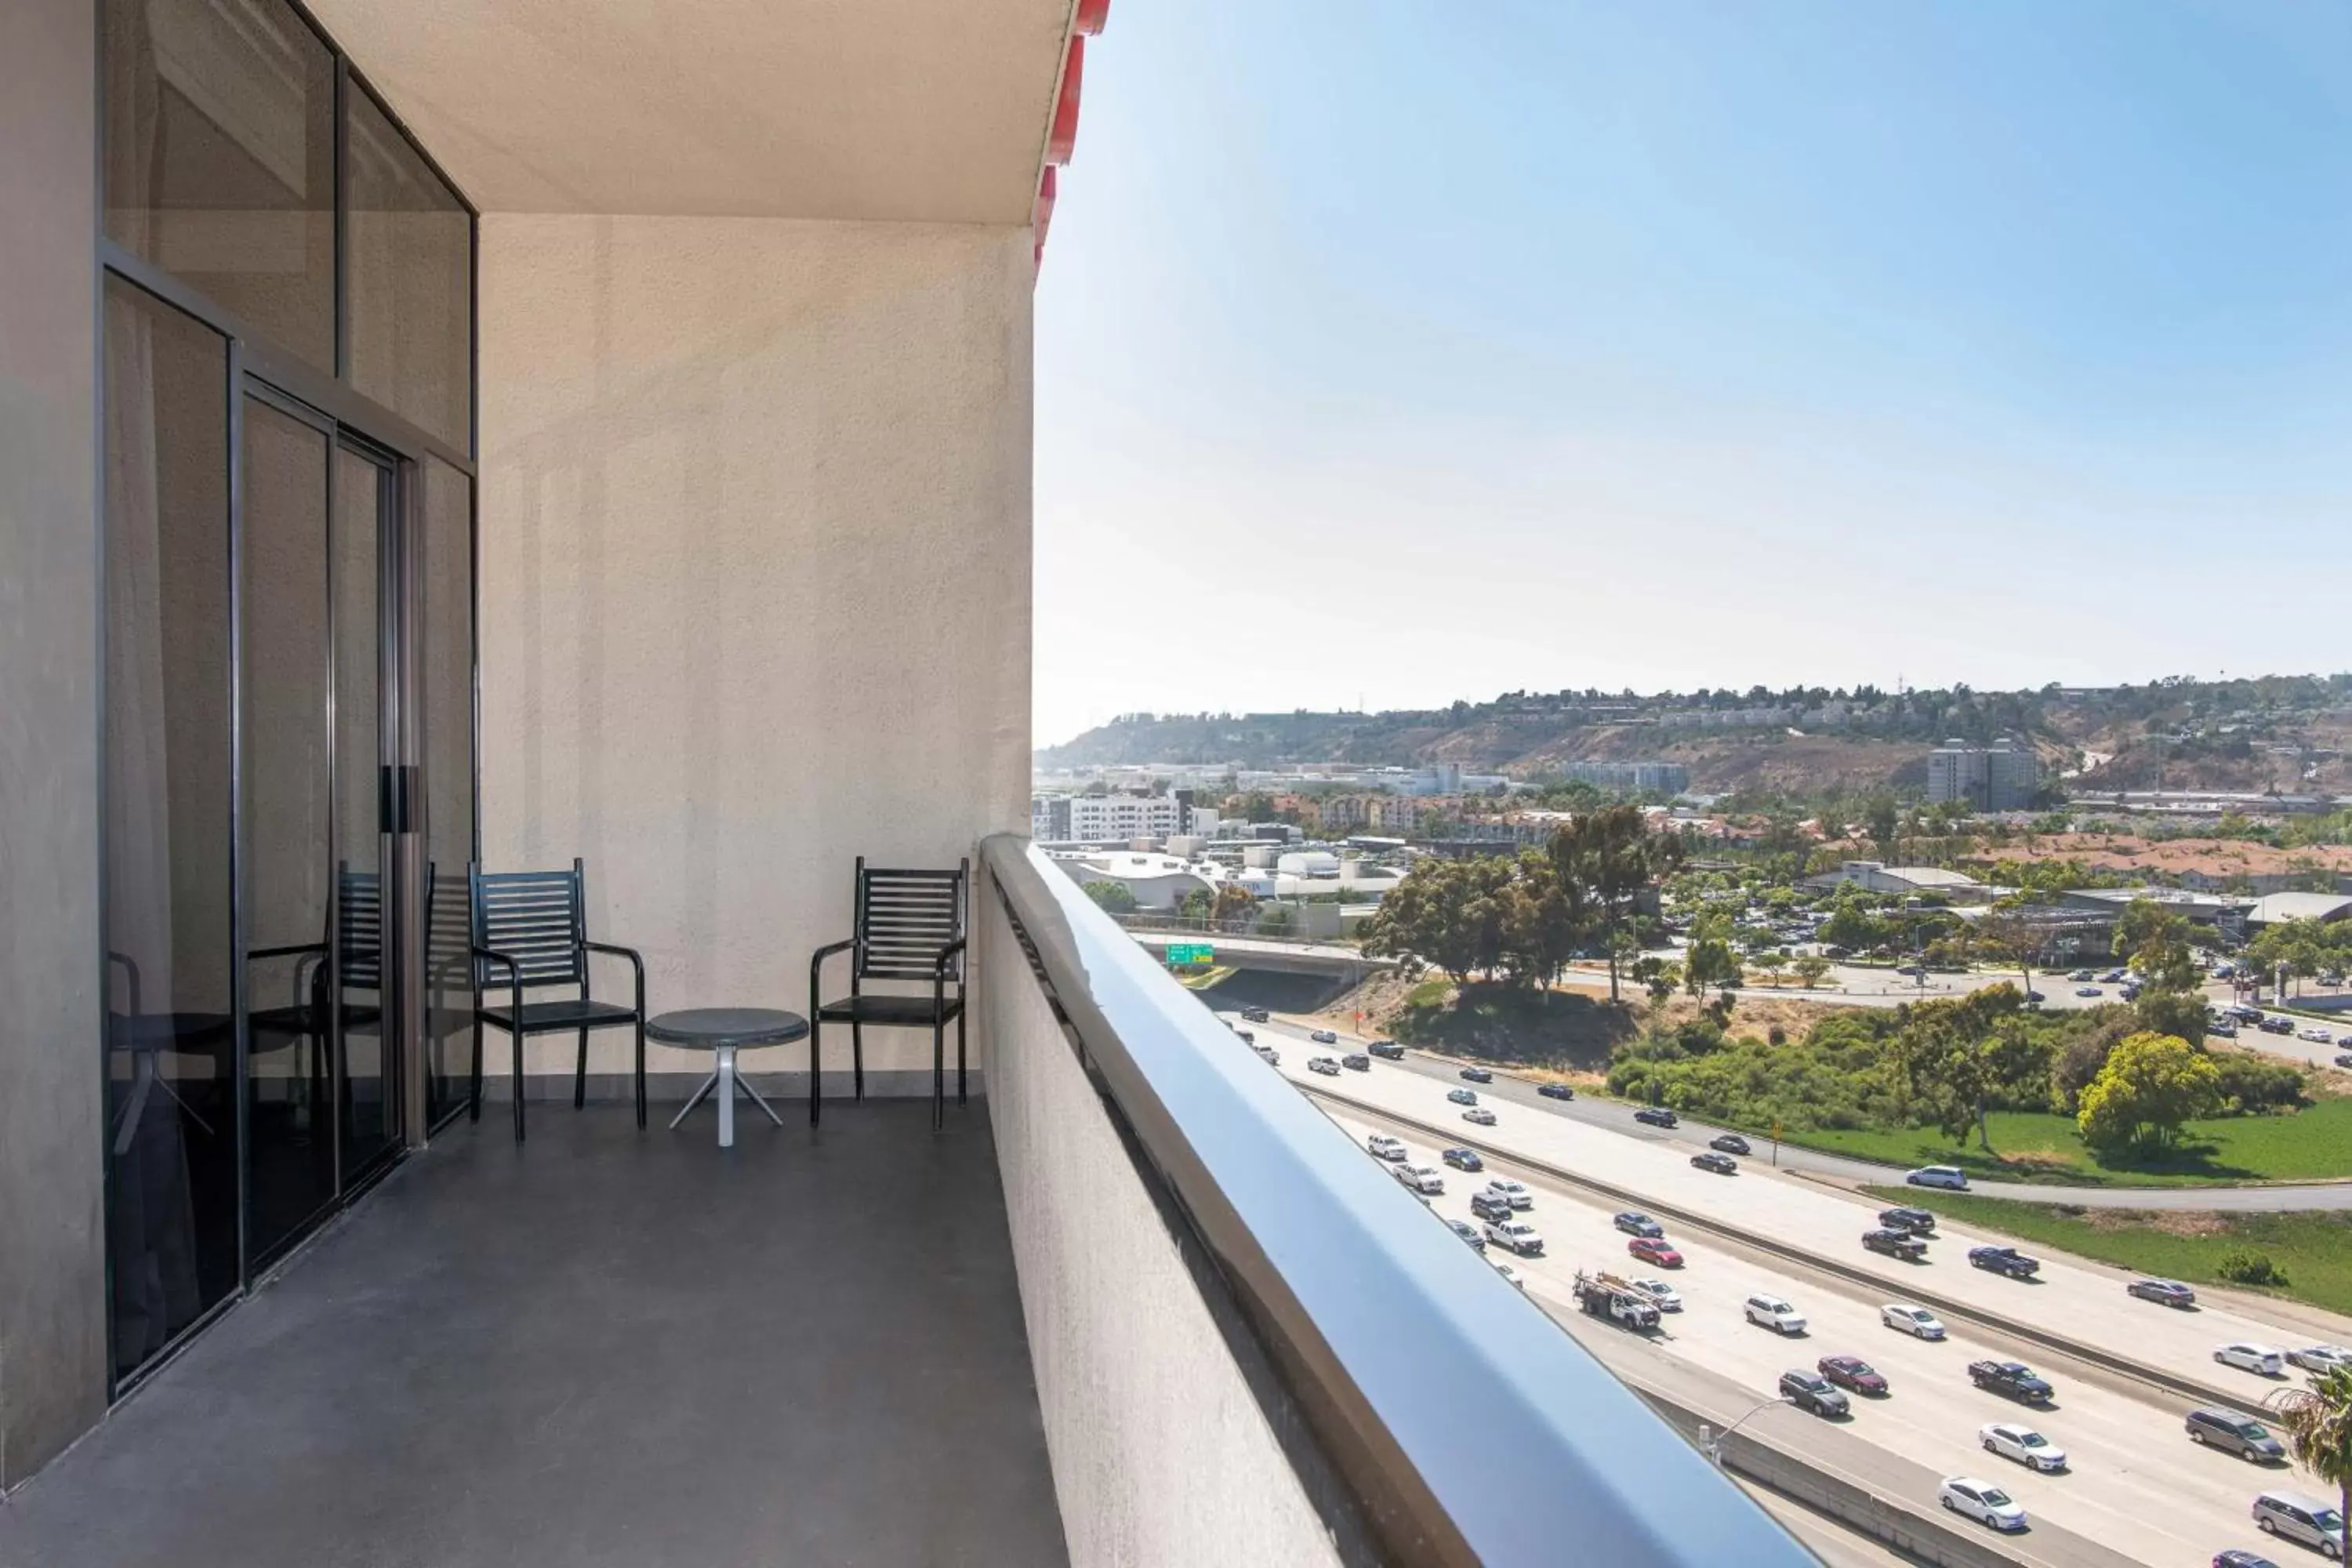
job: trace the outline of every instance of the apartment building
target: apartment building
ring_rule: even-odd
[[[1990,746],[1974,746],[1956,738],[1930,752],[1927,762],[1927,795],[1930,804],[1960,803],[1985,812],[2020,810],[2031,807],[2039,785],[2038,761],[2031,747],[2003,738]]]
[[[577,1568],[687,1563],[1555,1563],[1562,1503],[1596,1558],[1659,1563],[1797,1563],[1803,1554],[1677,1434],[1443,1228],[1276,1074],[1233,1070],[1232,1037],[1028,842],[1033,296],[1076,142],[1087,53],[1107,0],[655,5],[649,0],[16,0],[0,10],[0,1562],[64,1568],[386,1561]],[[545,1007],[798,1010],[863,984],[862,1022],[759,1046],[709,1017],[699,1047],[614,1028],[506,1037]],[[856,863],[971,873],[966,900],[917,977],[871,961],[893,912],[857,895]],[[529,951],[488,948],[475,870],[583,875],[528,910]],[[1100,805],[1075,837],[1182,828],[1174,799]]]

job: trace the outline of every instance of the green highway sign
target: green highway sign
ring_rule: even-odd
[[[1205,942],[1170,942],[1166,950],[1166,961],[1170,965],[1199,964],[1211,963],[1213,959],[1213,946]]]

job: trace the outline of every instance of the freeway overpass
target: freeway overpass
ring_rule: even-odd
[[[1195,944],[1205,942],[1213,946],[1217,962],[1241,969],[1345,979],[1352,983],[1372,973],[1399,967],[1395,959],[1368,956],[1353,946],[1330,942],[1294,942],[1256,936],[1242,937],[1170,931],[1129,931],[1135,941],[1164,961],[1169,943]]]

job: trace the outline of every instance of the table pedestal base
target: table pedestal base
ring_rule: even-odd
[[[784,1124],[772,1106],[737,1070],[737,1047],[722,1046],[716,1047],[716,1066],[711,1075],[698,1087],[669,1125],[673,1131],[716,1089],[719,1122],[718,1142],[720,1147],[733,1147],[735,1091],[740,1089],[780,1128]]]

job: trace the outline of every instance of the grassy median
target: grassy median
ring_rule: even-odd
[[[2069,1118],[2041,1112],[1993,1112],[1988,1120],[1992,1151],[1979,1149],[1973,1133],[1958,1147],[1932,1129],[1810,1131],[1786,1136],[1782,1141],[1831,1152],[1911,1166],[1936,1163],[1958,1165],[1976,1178],[2106,1186],[2176,1186],[2221,1183],[2329,1180],[2352,1175],[2352,1099],[2330,1099],[2289,1114],[2255,1115],[2192,1121],[2183,1128],[2179,1146],[2157,1161],[2105,1166],[2095,1163]]]
[[[2286,1275],[2287,1284],[2272,1293],[2352,1315],[2352,1213],[2262,1214],[2103,1209],[1946,1193],[1907,1186],[1869,1186],[1864,1190],[1883,1200],[1926,1208],[1959,1223],[2154,1276],[2202,1284],[2226,1284],[2219,1269],[2224,1256],[2249,1247],[2264,1255]]]

